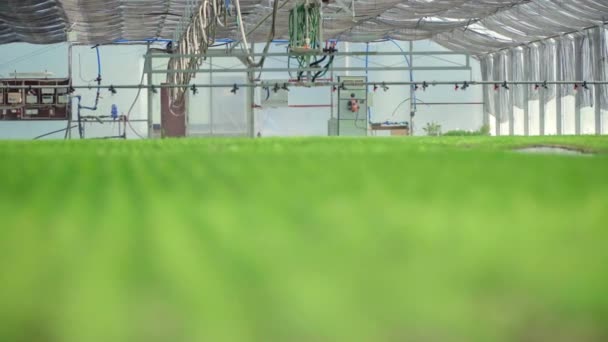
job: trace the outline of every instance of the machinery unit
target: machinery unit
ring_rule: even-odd
[[[367,89],[367,76],[340,76],[337,81],[341,84],[338,88],[338,101],[337,118],[330,119],[328,130],[330,136],[366,136],[368,131],[368,112]]]
[[[0,79],[0,100],[0,120],[12,121],[27,120],[67,120],[70,115],[70,79],[27,78],[29,79],[12,78],[10,79]]]

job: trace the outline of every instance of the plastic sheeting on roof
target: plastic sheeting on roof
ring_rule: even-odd
[[[354,2],[353,12],[346,11],[337,1],[333,0],[323,8],[325,37],[348,41],[363,42],[389,38],[403,40],[433,39],[437,42],[453,50],[466,51],[476,56],[576,31],[608,21],[608,1],[602,0],[375,0],[341,0],[343,4],[349,6]],[[245,25],[253,28],[265,14],[270,12],[272,0],[241,0],[241,4],[246,4],[251,12],[245,19]],[[219,32],[222,37],[239,38],[234,24]],[[287,27],[287,15],[279,15],[279,35],[285,38]],[[264,41],[267,24],[253,33],[256,41]],[[282,11],[286,13],[293,6],[285,6]]]
[[[370,41],[388,38],[403,40],[432,39],[449,48],[474,54],[482,54],[580,30],[606,21],[608,17],[608,1],[604,0],[353,0],[332,0],[323,8],[325,37],[349,41]],[[2,0],[0,4],[0,44],[12,42],[51,43],[66,41],[66,29],[72,27],[78,34],[78,40],[83,43],[108,43],[118,39],[173,38],[180,20],[188,6],[196,6],[201,0]],[[271,12],[273,0],[240,0],[246,26],[250,28],[257,24],[265,15]],[[278,21],[277,38],[287,38],[287,13],[299,0],[278,0],[291,2],[283,7]],[[227,17],[228,25],[216,33],[218,38],[239,38],[235,15]],[[266,40],[268,21],[253,34],[253,40],[260,42]]]
[[[77,35],[78,42],[93,44],[110,43],[119,39],[138,40],[152,38],[171,38],[186,8],[194,0],[1,0],[0,5],[0,44],[15,42],[25,42],[37,44],[47,44],[67,41],[66,31],[71,28]]]

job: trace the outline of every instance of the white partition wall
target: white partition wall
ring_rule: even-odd
[[[480,56],[484,81],[502,80],[529,83],[529,85],[511,85],[507,88],[503,87],[486,86],[485,109],[492,124],[492,132],[497,135],[521,134],[538,135],[607,134],[608,88],[603,84],[592,84],[596,82],[608,82],[608,71],[604,60],[608,54],[606,29],[603,25],[574,33]],[[526,121],[525,107],[528,111],[528,116]],[[523,116],[524,123],[519,122]]]

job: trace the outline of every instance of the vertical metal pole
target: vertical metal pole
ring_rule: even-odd
[[[500,136],[501,134],[501,125],[500,118],[502,117],[500,101],[500,94],[498,90],[495,90],[492,96],[494,96],[495,101],[495,128],[496,136]]]
[[[341,97],[342,87],[339,87],[337,93],[337,101],[338,105],[337,114],[337,136],[340,136],[341,122],[341,106],[340,108],[341,102]],[[338,76],[338,82],[341,82],[341,76]]]
[[[524,89],[523,94],[523,100],[524,106],[523,104],[524,118],[524,135],[529,137],[530,133],[530,128],[529,105],[529,97],[530,85],[523,85]],[[529,79],[528,72],[529,74],[528,60],[529,48],[524,48],[522,53],[523,63],[523,73],[524,77],[528,77]]]
[[[152,138],[153,130],[153,108],[154,94],[151,88],[149,87],[147,89],[147,119],[148,135],[147,133],[148,138]],[[147,74],[147,83],[148,87],[153,84],[152,62],[153,58],[150,54],[150,43],[147,44],[147,49],[145,57],[145,71]]]
[[[510,90],[504,89],[506,97],[508,95],[509,102],[508,100],[509,110],[509,136],[515,136],[514,104],[514,94],[516,85],[512,85]],[[514,72],[513,63],[514,61],[513,56],[516,55],[512,50],[511,55],[511,59],[509,64],[507,65],[509,68],[507,75],[509,81],[512,81],[514,78]]]
[[[350,76],[350,71],[347,69],[350,68],[350,56],[347,54],[344,58],[344,66],[346,69],[346,70],[343,75],[346,76]],[[350,47],[348,42],[344,42],[344,52],[348,53],[349,51],[350,53]],[[339,100],[339,95],[338,98]]]
[[[557,135],[563,135],[563,119],[562,96],[562,85],[555,85],[556,89],[556,93],[555,97],[556,101],[556,131]],[[563,78],[561,64],[562,66],[561,40],[557,39],[556,42],[556,65],[554,66],[556,69],[556,80],[560,81]]]
[[[414,85],[410,85],[410,102],[409,100],[410,108],[410,135],[413,136],[414,134],[414,118],[416,114],[416,93]],[[413,59],[413,50],[414,48],[413,41],[409,41],[409,53],[410,75],[410,82],[414,81],[413,72],[413,66],[414,68]]]
[[[369,105],[369,86],[368,84],[365,88],[365,103],[367,110],[365,114],[366,120],[366,136],[370,136],[370,129],[371,113]],[[366,47],[365,68],[366,68],[365,73],[365,82],[367,83],[369,80],[368,63],[369,65],[369,42],[366,43]]]
[[[330,119],[333,119],[335,114],[334,111],[335,111],[334,106],[335,104],[333,87],[334,86],[330,87]],[[331,82],[334,82],[334,78],[333,63],[330,66],[330,76]]]
[[[539,135],[544,136],[545,134],[545,98],[546,90],[542,85],[539,89]]]
[[[575,134],[579,136],[582,132],[582,123],[581,108],[583,92],[585,90],[575,90],[574,98],[575,96]],[[580,80],[583,78],[582,73],[582,53],[581,42],[579,39],[575,39],[575,79]]]
[[[484,84],[485,85],[481,85],[482,89],[483,103],[483,125],[489,127],[490,127],[490,112],[491,110],[489,104],[489,98],[490,94],[488,90],[488,86]],[[491,78],[488,72],[488,56],[484,56],[481,65],[481,69],[482,77],[483,81],[487,81]],[[472,73],[471,75],[471,82],[472,80]]]
[[[247,116],[247,120],[249,133],[249,137],[255,138],[255,120],[254,116],[255,114],[254,107],[255,103],[254,100],[255,88],[252,86],[254,81],[255,76],[255,72],[253,70],[247,72],[247,84],[249,85],[246,90],[246,98],[247,96],[246,102],[247,110],[246,108]],[[251,46],[251,50],[252,55],[254,52],[254,44],[252,41]]]
[[[601,85],[595,83],[594,87],[595,97],[594,96],[595,116],[595,134],[597,135],[601,135],[602,118],[601,101]]]
[[[594,77],[596,81],[602,80],[602,65],[603,67],[602,58],[602,51],[603,43],[600,41],[603,37],[600,30],[603,30],[603,25],[597,28],[593,35],[595,41],[593,54],[594,70]],[[602,115],[601,104],[602,92],[602,88],[600,84],[594,84],[594,99],[595,121],[595,135],[601,135]]]
[[[209,135],[213,135],[213,103],[213,88],[209,86]],[[213,58],[209,56],[209,84],[213,84]]]
[[[484,85],[482,85],[482,90],[484,102],[483,107],[483,125],[489,127],[490,123],[490,115],[489,113],[490,111],[488,107],[489,103],[488,104],[489,97],[488,86]]]
[[[67,108],[69,109],[68,116],[68,121],[65,134],[64,139],[70,139],[71,141],[72,135],[72,128],[71,130],[72,122],[72,117],[73,103],[71,93],[68,98],[69,100],[69,105]],[[73,52],[73,44],[69,41],[68,52],[68,70],[69,86],[72,87],[72,78],[73,74],[72,70]]]

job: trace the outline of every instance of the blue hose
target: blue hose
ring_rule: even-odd
[[[97,91],[94,106],[91,107],[87,106],[82,106],[81,103],[82,99],[80,95],[76,97],[78,100],[77,114],[79,135],[81,139],[84,138],[84,126],[82,125],[81,114],[81,110],[83,109],[92,111],[96,111],[98,107],[100,97],[101,87],[101,81],[102,79],[101,74],[102,72],[100,55],[99,46],[95,46],[97,58],[97,62],[98,66],[97,68],[98,72],[97,85]]]
[[[101,69],[102,71],[101,64],[99,45],[94,48],[96,49],[97,61],[98,66],[97,67],[98,71],[97,86],[97,92],[95,102],[93,107],[83,106],[80,105],[80,99],[79,102],[79,108],[94,111],[98,110],[97,109],[100,97],[100,87],[102,78],[101,75]]]

